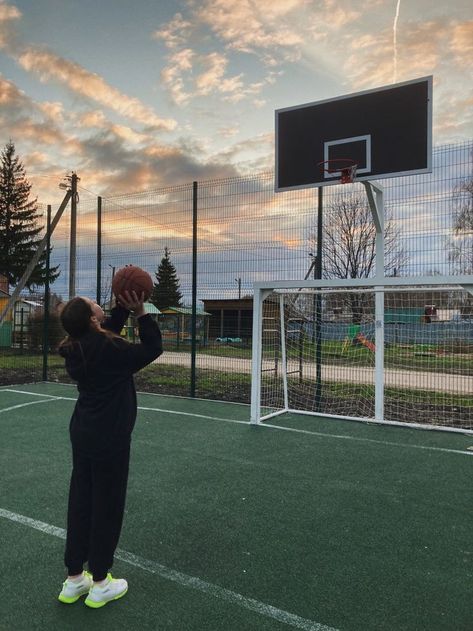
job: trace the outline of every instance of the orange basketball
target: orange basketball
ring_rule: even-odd
[[[113,278],[112,285],[113,294],[117,297],[125,291],[132,292],[134,290],[139,297],[143,291],[144,292],[145,300],[148,300],[153,290],[153,282],[151,277],[148,272],[134,265],[127,265],[116,272]]]

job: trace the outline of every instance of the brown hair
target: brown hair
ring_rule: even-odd
[[[67,334],[66,338],[60,343],[59,347],[72,346],[74,342],[79,340],[92,329],[91,322],[91,318],[94,314],[91,306],[89,302],[81,297],[75,297],[68,301],[61,310],[60,315],[61,323]],[[101,333],[108,338],[112,340],[121,337],[114,333],[100,327],[96,331]]]

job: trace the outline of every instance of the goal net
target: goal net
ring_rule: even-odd
[[[288,282],[286,287],[282,282],[273,287],[260,284],[255,287],[253,343],[252,421],[257,423],[283,413],[301,413],[349,419],[421,425],[473,431],[473,297],[468,288],[457,284],[426,286],[396,286],[391,278],[391,285],[375,286],[373,280],[365,280],[365,286],[333,282],[330,288],[320,286],[330,281],[308,281],[304,284]]]

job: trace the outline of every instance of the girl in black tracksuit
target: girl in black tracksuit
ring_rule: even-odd
[[[69,495],[65,563],[70,577],[81,574],[86,561],[95,582],[104,581],[113,563],[113,556],[119,540],[125,504],[131,437],[137,415],[137,402],[133,374],[162,354],[162,340],[158,325],[144,312],[143,297],[125,292],[106,320],[100,307],[88,298],[75,297],[67,303],[61,313],[61,321],[68,335],[60,347],[60,353],[65,359],[66,369],[71,378],[76,381],[79,394],[70,423],[73,466]],[[140,344],[130,344],[118,336],[129,315],[130,309],[138,319]]]

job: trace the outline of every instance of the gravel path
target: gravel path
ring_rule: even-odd
[[[412,388],[426,390],[440,391],[458,394],[473,394],[473,376],[394,369],[385,369],[385,385],[389,387]],[[342,382],[374,384],[374,369],[363,367],[357,367],[323,364],[322,376],[323,380]],[[196,364],[198,368],[232,372],[251,373],[251,359],[246,359],[197,354]],[[158,362],[169,364],[190,366],[191,358],[190,353],[165,352]],[[304,378],[315,379],[315,363],[304,363]],[[289,362],[288,372],[299,370],[298,362]],[[269,369],[274,368],[274,362],[264,362],[263,369]]]

